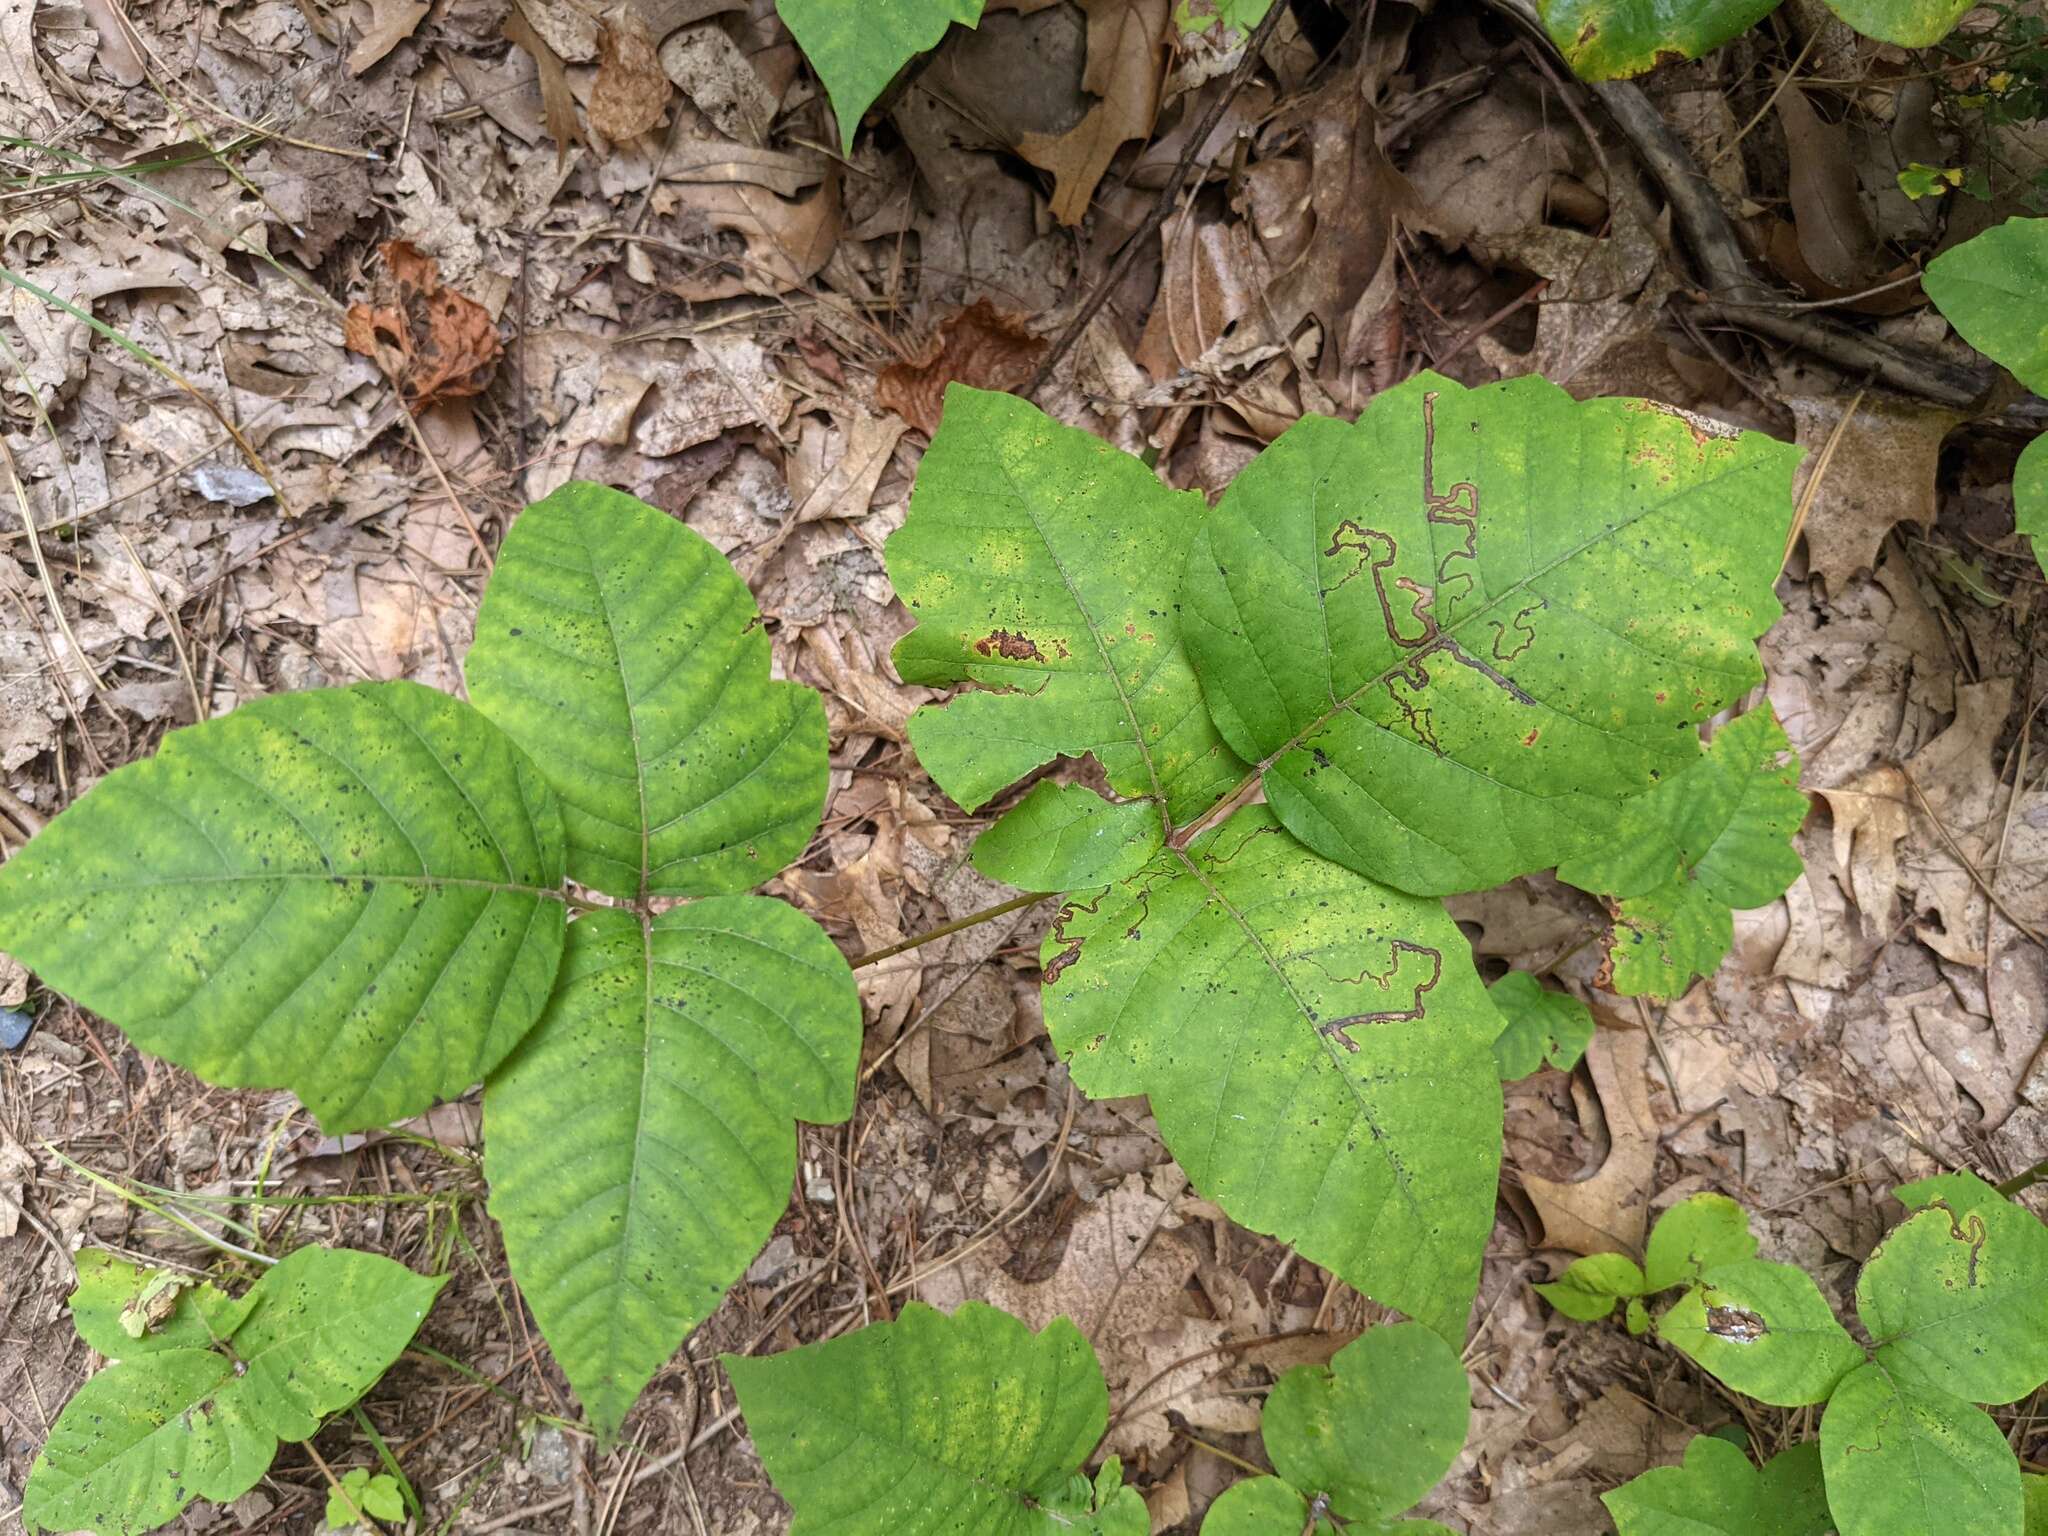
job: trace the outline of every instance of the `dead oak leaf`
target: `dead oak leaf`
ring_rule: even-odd
[[[570,144],[584,142],[585,137],[578,118],[563,59],[531,23],[519,4],[510,7],[501,28],[501,35],[530,56],[536,64],[547,134],[557,143],[559,165],[566,157]]]
[[[929,436],[938,430],[946,386],[957,381],[983,390],[1013,391],[1028,381],[1047,343],[1027,331],[1021,318],[998,310],[984,298],[946,317],[937,332],[921,350],[884,369],[876,381],[875,401]]]
[[[1061,224],[1079,225],[1112,158],[1126,141],[1150,136],[1161,102],[1173,0],[1082,0],[1087,16],[1087,59],[1082,86],[1097,99],[1078,123],[1062,134],[1027,133],[1018,141],[1017,150],[1027,161],[1052,174],[1056,183],[1050,209]]]
[[[1600,1029],[1586,1052],[1586,1063],[1598,1090],[1610,1137],[1610,1153],[1593,1177],[1573,1182],[1552,1181],[1524,1171],[1522,1185],[1544,1227],[1541,1245],[1583,1255],[1605,1252],[1640,1253],[1646,1231],[1651,1180],[1657,1151],[1657,1127],[1648,1096],[1648,1038],[1640,1030]]]
[[[344,342],[348,349],[373,359],[415,410],[438,400],[477,395],[488,386],[502,348],[495,324],[483,306],[441,283],[436,262],[404,240],[391,240],[379,246],[387,278],[379,285],[381,304],[353,303],[344,319]]]

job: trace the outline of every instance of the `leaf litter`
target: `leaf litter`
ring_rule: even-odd
[[[1209,494],[1305,411],[1350,414],[1424,364],[1467,384],[1541,370],[1580,396],[1636,391],[1817,450],[1840,433],[1778,587],[1788,613],[1765,639],[1766,692],[1803,763],[1805,875],[1774,906],[1740,916],[1730,959],[1671,1005],[1640,1005],[1601,988],[1598,905],[1541,874],[1454,903],[1488,970],[1530,969],[1592,1004],[1601,1028],[1588,1062],[1507,1085],[1510,1170],[1475,1309],[1473,1438],[1425,1514],[1484,1536],[1599,1528],[1598,1498],[1734,1407],[1618,1334],[1559,1329],[1531,1290],[1579,1252],[1631,1247],[1656,1211],[1703,1188],[1743,1198],[1771,1255],[1846,1277],[1887,1226],[1886,1188],[1957,1165],[2006,1175],[2048,1156],[2048,831],[2040,578],[2012,531],[2005,429],[1870,383],[1855,367],[1702,318],[1687,231],[1637,185],[1629,149],[1475,7],[1293,7],[1204,144],[1189,142],[1241,57],[1217,34],[1178,40],[1166,0],[996,5],[881,99],[843,160],[816,85],[770,3],[164,4],[0,7],[0,104],[8,145],[4,266],[106,329],[11,285],[0,313],[0,410],[38,539],[0,507],[0,855],[168,727],[305,685],[408,677],[457,688],[484,559],[514,510],[577,475],[621,485],[696,527],[749,572],[782,673],[824,690],[835,772],[821,836],[776,887],[865,953],[1000,902],[966,850],[1006,798],[967,818],[919,772],[904,723],[931,692],[898,681],[886,657],[909,623],[880,562],[949,381],[1021,390],[1191,150],[1189,183],[1037,396],[1044,406]],[[785,1530],[710,1360],[720,1350],[771,1352],[891,1315],[904,1299],[994,1298],[1026,1318],[1071,1314],[1104,1356],[1119,1448],[1162,1530],[1191,1530],[1235,1471],[1196,1442],[1257,1459],[1257,1394],[1291,1363],[1325,1357],[1381,1310],[1191,1195],[1140,1100],[1085,1100],[1045,1040],[1036,979],[1042,907],[863,969],[867,1075],[853,1125],[804,1133],[792,1207],[763,1260],[652,1388],[618,1453],[524,1445],[522,1418],[568,1402],[514,1305],[460,1124],[329,1147],[287,1096],[205,1089],[39,991],[0,994],[38,1027],[0,1060],[0,1509],[12,1504],[52,1406],[85,1374],[59,1306],[83,1242],[206,1266],[241,1196],[350,1203],[259,1205],[266,1242],[341,1241],[456,1274],[423,1339],[526,1405],[523,1410],[425,1358],[403,1362],[364,1407],[434,1511],[464,1510],[456,1528]],[[1939,234],[1886,189],[1892,144],[1926,140],[1898,50],[1831,40],[1777,99],[1753,39],[1664,72],[1656,101],[1789,302],[1883,286]],[[324,1507],[319,1469],[290,1450],[235,1518],[275,1529]],[[1968,355],[1903,283],[1863,321],[1941,364]],[[347,1418],[315,1442],[336,1471],[376,1460]],[[80,1176],[81,1165],[184,1219],[181,1225]]]

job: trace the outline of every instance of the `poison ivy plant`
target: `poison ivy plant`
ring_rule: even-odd
[[[779,901],[739,894],[800,854],[819,821],[828,777],[823,709],[814,691],[769,679],[769,647],[747,587],[706,541],[656,509],[600,486],[572,485],[525,511],[505,539],[465,669],[478,706],[531,751],[566,808],[570,872],[615,895],[643,898],[642,910],[590,912],[571,925],[559,978],[538,1024],[485,1087],[485,1165],[512,1272],[593,1424],[609,1436],[650,1377],[743,1272],[786,1207],[796,1166],[796,1120],[836,1124],[851,1115],[861,1024],[859,1001],[846,961],[812,920]],[[647,895],[704,897],[651,915]]]
[[[1578,75],[1591,81],[1635,76],[1665,63],[1694,59],[1742,34],[1776,10],[1782,0],[1535,0],[1552,42]],[[1867,36],[1913,48],[1932,46],[1948,35],[1977,0],[1823,0],[1830,10],[1852,29]]]
[[[1427,374],[1378,397],[1358,424],[1304,420],[1246,468],[1213,511],[1131,458],[1017,400],[955,386],[887,558],[892,581],[918,622],[894,653],[906,683],[967,690],[912,717],[909,737],[935,781],[970,811],[1056,759],[1094,758],[1110,793],[1040,785],[982,836],[976,861],[997,879],[1069,895],[1043,948],[1047,1027],[1082,1089],[1097,1095],[1148,1094],[1164,1135],[1198,1188],[1246,1225],[1279,1236],[1363,1291],[1452,1337],[1462,1333],[1492,1212],[1501,1128],[1494,1042],[1504,1027],[1436,893],[1486,884],[1626,839],[1653,841],[1663,861],[1622,862],[1633,894],[1691,913],[1735,851],[1715,852],[1745,794],[1707,786],[1722,823],[1675,796],[1630,803],[1693,770],[1724,771],[1699,745],[1696,725],[1758,680],[1753,638],[1778,610],[1771,589],[1790,516],[1794,450],[1753,437],[1726,436],[1642,402],[1576,402],[1538,379],[1473,390]]]
[[[1507,1023],[1492,1048],[1503,1081],[1527,1077],[1546,1065],[1567,1071],[1577,1063],[1594,1036],[1595,1026],[1589,1009],[1571,995],[1543,988],[1536,978],[1524,972],[1511,972],[1490,986],[1489,995]]]
[[[2023,1536],[2027,1515],[2019,1464],[1998,1425],[1977,1405],[2019,1402],[2048,1380],[2048,1319],[2039,1302],[2048,1281],[2048,1226],[1973,1175],[1959,1172],[1905,1186],[1894,1192],[1911,1213],[1882,1242],[1859,1274],[1855,1297],[1869,1350],[1851,1338],[1811,1279],[1795,1266],[1754,1258],[1754,1241],[1721,1204],[1675,1206],[1653,1235],[1644,1270],[1634,1273],[1618,1255],[1578,1261],[1543,1294],[1570,1317],[1604,1317],[1619,1296],[1638,1298],[1678,1286],[1683,1293],[1655,1322],[1656,1334],[1737,1391],[1782,1408],[1824,1403],[1818,1448],[1829,1515],[1842,1536],[1882,1536],[1904,1530],[1968,1530],[1994,1536]],[[1725,1456],[1695,1443],[1685,1468],[1626,1501],[1634,1526],[1614,1507],[1623,1536],[1658,1536],[1694,1527],[1653,1523],[1672,1511],[1671,1490],[1740,1484]],[[1732,1513],[1724,1524],[1699,1527],[1736,1536],[1778,1536],[1775,1524],[1737,1522]]]
[[[353,1468],[343,1474],[338,1484],[330,1488],[325,1511],[325,1524],[331,1530],[352,1530],[364,1524],[359,1515],[386,1522],[404,1520],[406,1508],[397,1480],[388,1473],[373,1474],[366,1468]]]
[[[1108,1457],[1092,1482],[1080,1472],[1107,1426],[1107,1391],[1094,1353],[1073,1323],[1059,1317],[1036,1335],[1009,1313],[971,1301],[950,1316],[913,1301],[896,1320],[767,1358],[723,1357],[757,1452],[776,1487],[795,1512],[790,1536],[912,1536],[1146,1536],[1151,1524],[1142,1497],[1122,1484],[1119,1461]]]
[[[843,150],[850,155],[860,119],[905,64],[938,44],[951,24],[978,25],[985,0],[776,0],[777,11],[825,86],[838,121]]]
[[[115,771],[0,869],[0,944],[149,1047],[219,1083],[293,1086],[331,1131],[384,1123],[485,1079],[486,1167],[512,1271],[596,1428],[612,1434],[643,1385],[745,1269],[786,1206],[796,1162],[796,1121],[841,1122],[851,1113],[861,1014],[850,968],[819,927],[786,904],[745,894],[801,853],[819,822],[828,776],[823,709],[814,691],[770,678],[769,645],[746,585],[704,540],[657,510],[597,485],[570,485],[525,512],[512,527],[481,606],[467,672],[475,707],[408,683],[380,684],[267,698],[168,737],[155,758]],[[601,908],[566,889],[567,879],[628,904]]]
[[[21,1513],[27,1530],[92,1531],[102,1536],[145,1531],[167,1522],[196,1497],[231,1503],[266,1474],[279,1441],[309,1439],[325,1416],[348,1406],[372,1386],[415,1334],[446,1278],[420,1276],[387,1259],[367,1253],[310,1247],[297,1250],[271,1268],[239,1299],[206,1284],[165,1288],[159,1273],[133,1267],[107,1254],[89,1251],[78,1256],[80,1283],[71,1300],[74,1323],[87,1345],[116,1362],[89,1379],[65,1405],[31,1473]]]
[[[1558,878],[1604,898],[1615,916],[1606,966],[1614,989],[1624,995],[1679,996],[1695,976],[1713,973],[1733,943],[1733,910],[1767,906],[1799,877],[1802,863],[1789,841],[1803,820],[1809,804],[1797,787],[1799,764],[1781,727],[1767,705],[1721,727],[1699,761],[1624,805],[1604,846],[1559,865]]]
[[[1351,1531],[1450,1535],[1435,1521],[1398,1519],[1437,1483],[1463,1448],[1470,1415],[1469,1385],[1457,1352],[1435,1333],[1412,1323],[1370,1329],[1335,1355],[1327,1366],[1299,1366],[1286,1373],[1269,1394],[1261,1417],[1261,1436],[1275,1475],[1234,1483],[1211,1507],[1202,1525],[1204,1536],[1303,1536],[1306,1531],[1333,1531],[1336,1517]]]
[[[1602,1497],[1620,1536],[1827,1536],[1835,1529],[1825,1496],[1819,1448],[1810,1443],[1787,1448],[1758,1469],[1740,1448],[1714,1435],[1700,1435],[1687,1444],[1682,1466],[1652,1469]]]
[[[1966,341],[2015,375],[2031,391],[2048,394],[2048,218],[2013,218],[1936,257],[1929,265],[1922,283],[1930,298]],[[2014,471],[2013,490],[2018,530],[2030,536],[2037,561],[2048,571],[2048,434],[2027,444]]]

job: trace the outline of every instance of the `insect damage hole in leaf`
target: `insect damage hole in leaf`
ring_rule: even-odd
[[[1736,701],[1763,677],[1753,643],[1780,611],[1773,588],[1792,511],[1790,485],[1799,450],[1754,433],[1720,432],[1642,401],[1574,399],[1539,377],[1470,389],[1426,373],[1377,396],[1355,423],[1304,417],[1240,473],[1211,512],[1188,558],[1182,628],[1210,713],[1235,754],[1259,766],[1268,801],[1291,832],[1320,853],[1401,889],[1434,896],[1497,884],[1599,845],[1619,805],[1698,759],[1695,725]]]
[[[527,510],[511,528],[482,606],[466,670],[477,705],[532,751],[565,806],[570,874],[642,907],[586,913],[571,924],[560,976],[541,1020],[485,1088],[485,1166],[510,1265],[548,1342],[600,1433],[614,1434],[643,1386],[746,1269],[787,1205],[796,1165],[796,1122],[839,1123],[851,1114],[861,1027],[860,1003],[848,963],[812,919],[779,901],[743,894],[802,853],[820,819],[828,772],[823,706],[813,689],[771,679],[769,646],[748,588],[708,542],[658,510],[605,487],[574,483]],[[655,914],[646,896],[700,898]]]

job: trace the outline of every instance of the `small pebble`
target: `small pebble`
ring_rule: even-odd
[[[11,1051],[20,1047],[27,1039],[33,1027],[34,1021],[33,1016],[24,1011],[0,1008],[0,1048]]]
[[[184,479],[189,486],[206,500],[241,508],[256,504],[274,494],[270,485],[262,476],[245,467],[206,463],[194,467]]]

